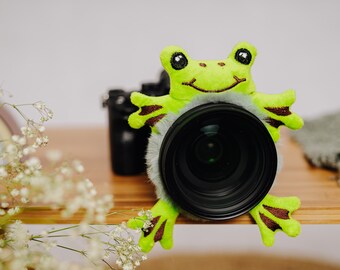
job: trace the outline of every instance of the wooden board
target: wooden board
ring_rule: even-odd
[[[100,194],[113,193],[115,206],[112,211],[118,213],[108,216],[108,223],[112,224],[123,221],[136,214],[138,210],[151,208],[156,200],[154,188],[145,175],[124,177],[112,174],[110,167],[110,160],[108,130],[104,128],[59,128],[48,131],[50,142],[46,150],[59,149],[68,157],[81,160],[85,167],[85,175],[92,180]],[[334,179],[334,173],[324,170],[310,167],[303,157],[303,153],[297,144],[285,134],[279,143],[279,152],[282,162],[282,168],[270,193],[279,196],[290,196],[294,195],[300,197],[302,204],[301,208],[293,216],[303,224],[340,224],[340,188]],[[74,223],[80,220],[81,212],[70,219],[61,219],[58,211],[52,210],[45,206],[30,206],[25,209],[20,218],[26,223],[37,223],[37,218],[42,223]],[[231,220],[211,223],[228,224],[249,224],[253,222],[247,214]],[[177,223],[200,223],[181,216]]]

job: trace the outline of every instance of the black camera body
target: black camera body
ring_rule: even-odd
[[[128,121],[129,115],[138,109],[136,106],[131,103],[130,98],[131,92],[125,91],[121,89],[114,89],[109,90],[103,102],[103,106],[108,108],[109,131],[111,162],[111,167],[113,172],[119,175],[135,175],[146,171],[145,155],[148,142],[148,138],[150,135],[150,128],[146,126],[140,129],[134,129],[129,126]],[[168,74],[164,71],[162,71],[158,82],[154,83],[143,83],[139,92],[149,96],[161,96],[169,93],[170,86]]]

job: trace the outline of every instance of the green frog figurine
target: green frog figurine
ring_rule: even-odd
[[[187,105],[200,96],[209,94],[220,97],[236,93],[247,98],[265,117],[263,122],[274,142],[277,142],[280,136],[280,127],[285,126],[291,129],[300,129],[303,125],[303,119],[289,109],[295,100],[295,90],[288,90],[280,94],[266,94],[256,92],[256,88],[250,72],[256,56],[256,48],[246,42],[240,42],[233,49],[228,58],[221,60],[193,60],[182,48],[175,46],[170,46],[163,49],[160,58],[163,66],[170,78],[170,91],[168,95],[156,97],[149,96],[136,92],[132,93],[130,101],[140,109],[130,115],[128,120],[131,127],[137,129],[149,124],[153,133],[158,133],[157,126],[167,115],[177,114]],[[300,200],[296,197],[287,197],[281,198],[267,194],[259,204],[250,210],[250,214],[258,225],[262,236],[263,243],[267,246],[273,245],[275,233],[280,230],[293,237],[297,236],[300,232],[300,223],[292,218],[292,213],[300,207]],[[153,217],[150,228],[144,229],[139,244],[144,252],[149,252],[153,247],[155,242],[159,241],[163,248],[169,249],[173,246],[172,232],[177,217],[181,210],[173,203],[169,199],[158,194],[159,200],[151,210]],[[135,218],[128,221],[128,226],[136,229],[145,227],[143,218]]]

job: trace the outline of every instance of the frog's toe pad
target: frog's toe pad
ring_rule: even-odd
[[[267,246],[273,246],[275,238],[275,233],[280,230],[286,233],[288,236],[295,237],[300,234],[301,228],[300,223],[291,217],[292,213],[299,208],[300,204],[300,200],[296,197],[292,197],[280,198],[274,196],[268,195],[266,197],[260,204],[250,211],[250,213],[259,227],[262,237],[263,243]]]
[[[264,206],[268,211],[269,212],[275,216],[276,218],[275,220],[263,213],[259,213],[259,215],[262,221],[266,227],[274,233],[279,230],[283,231],[289,236],[294,237],[298,235],[299,235],[301,226],[299,222],[290,217],[290,215],[289,211],[282,209],[273,209],[268,210],[268,207]],[[273,212],[276,211],[278,212]]]

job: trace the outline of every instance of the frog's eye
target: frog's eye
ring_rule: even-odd
[[[171,66],[176,70],[180,70],[186,67],[188,63],[188,61],[184,54],[180,52],[175,52],[172,56],[170,62],[171,62]]]
[[[235,54],[235,59],[239,62],[245,65],[246,65],[250,64],[252,57],[252,56],[249,50],[245,49],[246,48],[241,48],[240,50],[239,48]]]

